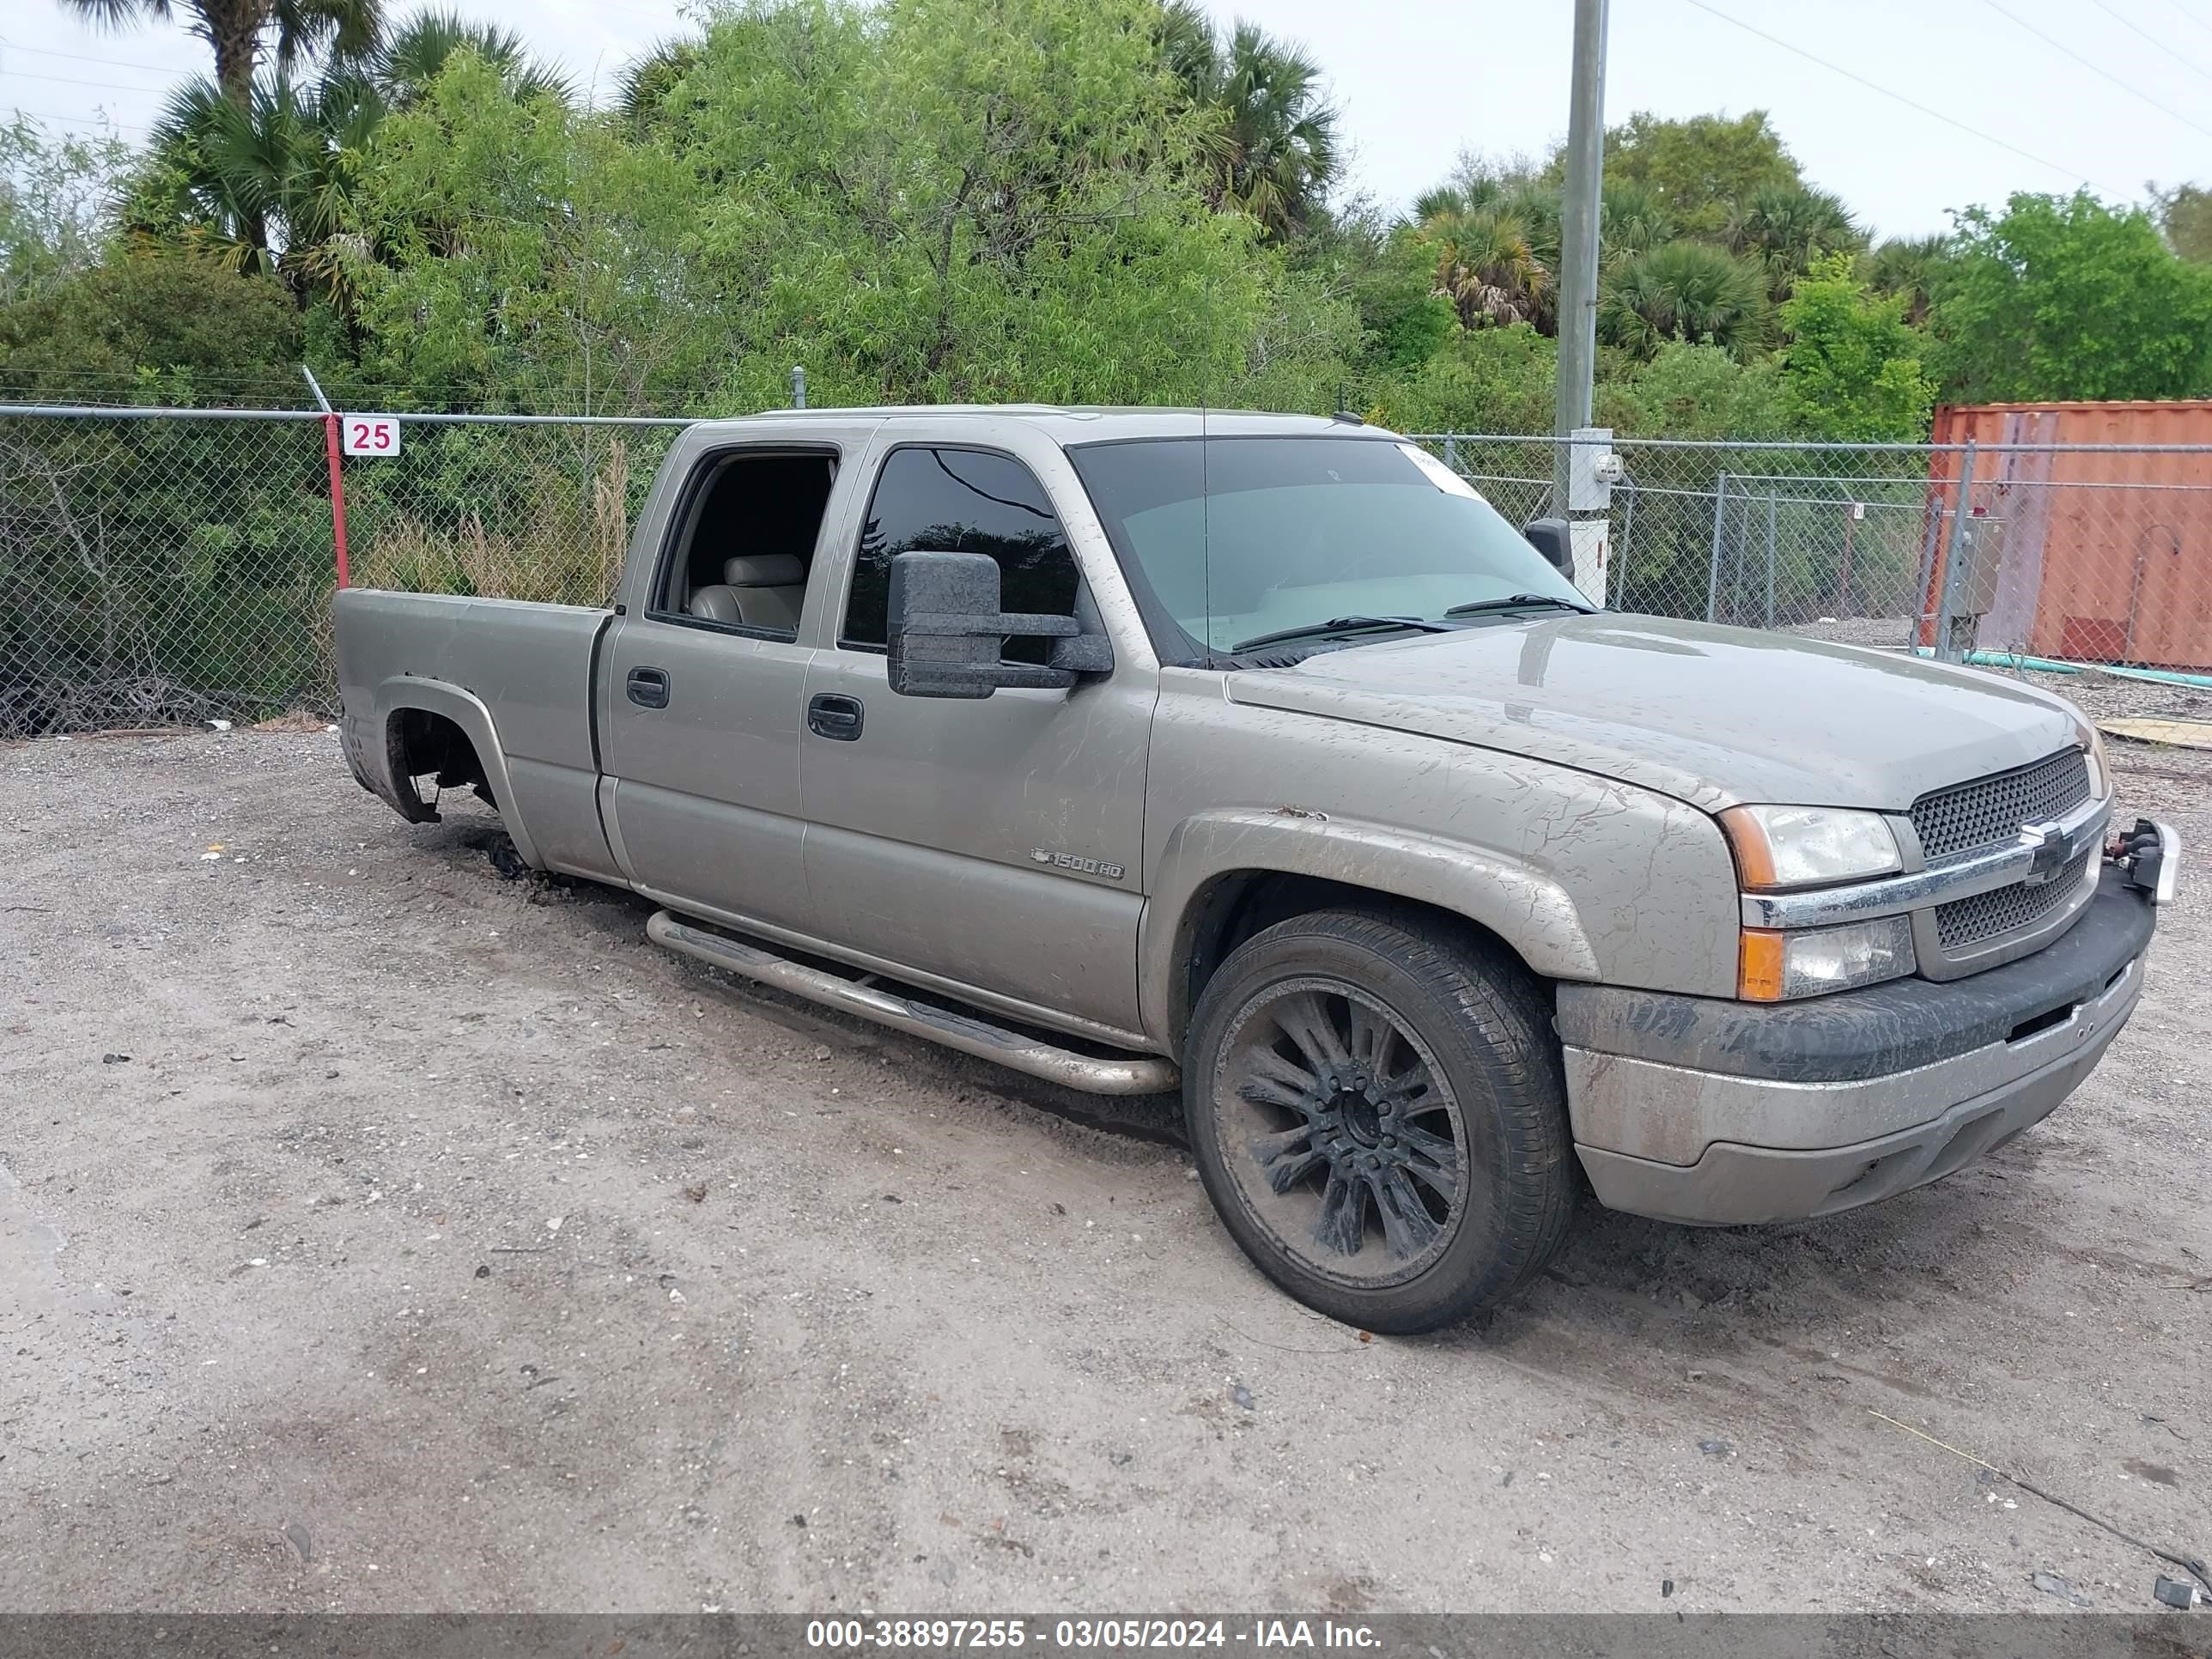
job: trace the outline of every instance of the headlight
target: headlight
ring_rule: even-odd
[[[1867,985],[1912,973],[1916,967],[1909,917],[1896,915],[1839,927],[1786,933],[1745,928],[1741,936],[1738,996],[1748,1000],[1775,1001],[1816,995]]]
[[[2110,793],[2111,772],[2101,733],[2092,726],[2084,730],[2091,799],[2102,799]]]
[[[1896,841],[1886,820],[1875,812],[1807,806],[1753,805],[1730,808],[1719,815],[1746,890],[1763,891],[1823,884],[1889,873],[1902,868]]]

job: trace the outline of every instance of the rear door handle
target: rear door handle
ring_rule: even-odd
[[[856,740],[861,734],[864,723],[864,706],[858,698],[837,694],[819,694],[810,699],[807,710],[808,729],[822,738],[842,741]]]
[[[659,709],[667,708],[670,699],[670,678],[665,671],[651,667],[635,667],[629,672],[626,682],[627,696],[632,702],[644,708]]]

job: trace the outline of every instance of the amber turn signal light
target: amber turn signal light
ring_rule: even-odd
[[[1775,1001],[1783,999],[1785,977],[1785,935],[1778,932],[1744,928],[1741,934],[1738,987],[1738,997],[1745,1000]]]

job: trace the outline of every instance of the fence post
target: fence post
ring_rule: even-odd
[[[1717,622],[1719,565],[1726,514],[1725,511],[1729,478],[1729,471],[1723,470],[1719,475],[1717,485],[1709,573],[1706,617],[1708,623]]]
[[[1765,627],[1771,631],[1775,624],[1775,598],[1777,550],[1777,514],[1778,493],[1771,484],[1768,504],[1765,559]]]
[[[1856,503],[1846,503],[1836,607],[1838,619],[1850,617],[1851,563],[1852,560]]]
[[[1614,550],[1613,560],[1614,607],[1619,608],[1626,603],[1626,570],[1635,514],[1637,491],[1632,480],[1624,484],[1627,498],[1620,545]]]
[[[1934,653],[1940,660],[1958,662],[1962,655],[1953,635],[1954,612],[1959,593],[1959,558],[1963,524],[1970,514],[1970,501],[1977,454],[1975,441],[1969,439],[1963,451],[1952,520],[1945,545],[1938,595]]]
[[[1442,459],[1446,465],[1457,471],[1456,433],[1447,433],[1444,437]]]
[[[349,586],[348,545],[342,478],[340,419],[330,405],[310,368],[302,362],[301,371],[322,412],[333,521],[336,586],[342,590]]]
[[[808,408],[806,369],[801,365],[794,365],[791,370],[792,408],[802,410]]]

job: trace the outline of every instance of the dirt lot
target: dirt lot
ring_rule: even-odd
[[[1698,1232],[1595,1213],[1539,1290],[1489,1325],[1425,1340],[1366,1342],[1281,1298],[1234,1252],[1171,1139],[1172,1105],[1141,1102],[1104,1126],[1010,1076],[742,989],[647,944],[641,902],[495,872],[481,809],[410,829],[352,785],[330,736],[243,734],[46,742],[0,751],[0,1607],[18,1609],[1648,1609],[1752,1608],[2055,1609],[2031,1574],[2061,1574],[2101,1608],[2148,1611],[2153,1559],[1873,1413],[1973,1453],[2169,1548],[2212,1551],[2212,1126],[2204,1106],[2212,922],[2202,897],[2169,916],[2138,1018],[2076,1101],[1983,1167],[1877,1209],[1793,1229]],[[2212,848],[2205,757],[2138,749],[2124,759],[2124,799]]]

